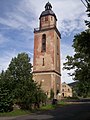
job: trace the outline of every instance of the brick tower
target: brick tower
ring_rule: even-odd
[[[57,98],[57,94],[60,92],[61,86],[61,80],[60,63],[60,33],[57,28],[57,20],[56,16],[52,10],[52,7],[50,3],[48,1],[45,6],[45,11],[42,12],[39,19],[40,19],[40,23],[39,28],[34,29],[34,53],[33,70],[33,79],[40,84],[41,84],[42,89],[45,91],[48,96],[49,98],[50,96],[51,89],[54,93],[54,98]]]

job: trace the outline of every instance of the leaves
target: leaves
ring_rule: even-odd
[[[72,73],[68,73],[72,76],[74,76],[74,78],[73,79],[77,81],[78,79],[79,83],[78,81],[78,87],[79,95],[87,96],[90,91],[90,31],[89,29],[85,31],[84,31],[79,34],[75,35],[74,38],[72,47],[73,47],[75,52],[74,56],[67,56],[66,59],[67,60],[64,64],[64,69],[65,69],[69,70],[74,69],[74,73],[70,74]]]
[[[8,73],[6,71],[6,74],[3,70],[2,73],[0,75],[0,112],[5,112],[10,111],[14,108],[12,107],[13,105],[13,96],[11,92],[10,86],[11,84],[8,80],[6,76],[7,76]]]
[[[22,54],[18,54],[18,56],[14,58],[12,58],[11,63],[10,62],[8,69],[4,72],[3,70],[2,73],[0,75],[0,99],[1,99],[0,103],[1,107],[0,105],[0,111],[2,111],[3,113],[3,111],[7,112],[7,111],[11,110],[13,104],[17,104],[23,109],[31,109],[33,104],[37,103],[38,107],[40,103],[44,101],[45,102],[47,98],[46,94],[42,91],[39,85],[37,85],[37,83],[33,81],[32,76],[32,66],[30,62],[30,57],[29,59],[28,54],[24,53],[20,53]]]
[[[87,6],[87,11],[85,11],[89,14],[87,14],[89,18],[90,16],[90,0],[86,0]],[[88,21],[86,20],[85,22],[88,27],[90,28],[90,21]]]

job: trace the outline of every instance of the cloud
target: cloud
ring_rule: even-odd
[[[58,25],[60,30],[62,34],[62,35],[67,36],[67,35],[69,36],[71,32],[79,30],[84,30],[85,28],[84,19],[82,19],[86,17],[85,9],[81,2],[82,1],[74,0],[76,1],[72,0],[68,0],[60,1],[60,2],[57,0],[55,3],[55,8],[58,8],[56,9],[55,9],[55,13],[57,13],[58,19]]]
[[[63,71],[63,66],[64,68],[63,63],[67,62],[65,60],[65,58],[61,58],[61,80],[62,82],[66,81],[64,82],[69,83],[73,82],[73,77],[67,74],[69,73],[73,73],[75,71],[73,70],[66,70],[64,69]]]
[[[63,70],[61,73],[61,82],[63,83],[64,82],[69,83],[74,82],[73,77],[68,75],[68,73],[70,72],[71,73],[74,71],[69,71],[69,72],[67,70]]]
[[[6,51],[1,55],[0,56],[0,73],[2,70],[6,70],[7,69],[9,64],[10,64],[12,58],[16,57],[18,54],[18,53],[22,53],[23,52],[27,53],[31,59],[31,63],[33,63],[33,53],[32,52],[24,51],[19,51],[19,52],[14,49],[15,50],[10,50]]]
[[[1,1],[3,3],[1,4],[0,5],[4,7],[0,7],[0,11],[2,11],[0,14],[0,45],[6,46],[5,47],[5,49],[1,50],[4,52],[0,53],[0,70],[2,69],[6,69],[8,66],[12,57],[16,56],[18,53],[23,52],[27,52],[31,58],[31,62],[33,63],[33,46],[34,36],[33,32],[34,28],[40,27],[39,26],[39,17],[41,13],[44,9],[44,7],[47,2],[47,0],[38,0],[40,1],[34,0],[14,0],[16,1],[10,0],[7,1],[5,0]],[[57,26],[59,29],[61,33],[62,38],[61,45],[61,58],[62,68],[63,66],[63,62],[65,62],[65,58],[67,54],[69,55],[73,55],[73,50],[71,46],[72,45],[71,41],[72,42],[71,38],[67,37],[75,34],[85,29],[84,20],[87,19],[85,11],[86,11],[86,9],[83,5],[80,0],[50,0],[51,3],[53,7],[53,10],[56,15],[58,20],[57,22]],[[67,71],[62,71],[62,81],[71,81],[72,78],[69,78],[67,74],[66,75]],[[6,43],[7,41],[7,45]]]
[[[73,82],[72,77],[68,75],[69,71],[71,74],[73,71],[74,70],[67,71],[69,70],[63,70],[63,63],[65,63],[67,61],[65,60],[67,55],[73,56],[74,55],[74,51],[72,47],[70,45],[63,43],[61,45],[61,79],[63,83],[65,81],[67,83]]]
[[[61,56],[63,60],[66,56],[66,55],[74,55],[74,51],[71,45],[63,43],[61,45]],[[67,54],[67,53],[68,53],[69,54]]]
[[[15,51],[11,52],[9,51],[4,52],[1,56],[0,54],[0,73],[2,70],[6,70],[7,69],[10,62],[12,58],[16,56],[17,52],[16,54]]]
[[[6,44],[9,40],[9,38],[4,35],[1,33],[0,32],[0,47],[3,47],[1,45]]]
[[[5,42],[5,38],[6,39],[1,33],[0,35],[0,45]]]
[[[27,2],[24,1],[26,0],[22,0],[22,2],[19,2],[16,7],[15,5],[12,11],[6,11],[4,16],[2,17],[1,15],[0,20],[0,24],[2,24],[12,28],[13,29],[26,29],[30,30],[31,27],[32,29],[32,24],[35,19],[35,18],[34,10],[32,14],[32,9],[31,5],[29,1]],[[13,1],[12,4],[13,6]]]
[[[84,22],[85,18],[87,18],[86,12],[85,14],[86,9],[83,5],[81,1],[75,0],[76,1],[72,0],[52,0],[50,1],[53,6],[53,10],[55,13],[58,19],[58,27],[63,36],[67,36],[67,35],[69,36],[71,32],[76,31],[80,31],[85,29],[85,25]],[[33,12],[36,12],[39,16],[44,9],[44,7],[47,1],[41,0],[39,2],[39,6],[38,8],[37,1],[38,0],[35,0],[31,1],[32,5],[36,8],[36,11]]]
[[[13,10],[8,12],[7,10],[6,15],[6,19],[4,18],[0,18],[0,23],[6,25],[15,29],[28,29],[32,28],[33,29],[35,27],[39,27],[37,26],[39,21],[38,20],[39,17],[41,13],[44,9],[44,7],[47,1],[45,2],[44,0],[40,0],[39,2],[39,6],[38,7],[37,2],[36,0],[30,1],[32,0],[22,0],[20,3],[20,0],[17,6],[14,6]],[[84,8],[82,3],[80,1],[76,0],[77,1],[67,0],[60,1],[58,0],[51,0],[51,2],[53,5],[53,10],[57,16],[58,18],[58,25],[61,32],[69,33],[75,29],[82,29],[84,26],[84,22],[81,21],[84,20],[81,18],[85,18],[85,14],[83,14],[85,10],[85,8]],[[81,23],[82,22],[82,25]]]

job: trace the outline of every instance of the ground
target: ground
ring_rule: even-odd
[[[90,120],[90,102],[75,102],[75,103],[62,106],[60,106],[57,108],[53,110],[42,111],[38,111],[35,113],[28,115],[16,117],[9,117],[11,118],[5,117],[0,117],[0,120],[81,120],[79,119],[84,120]]]

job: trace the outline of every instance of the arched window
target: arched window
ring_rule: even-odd
[[[43,34],[42,37],[42,52],[46,52],[46,34]]]

